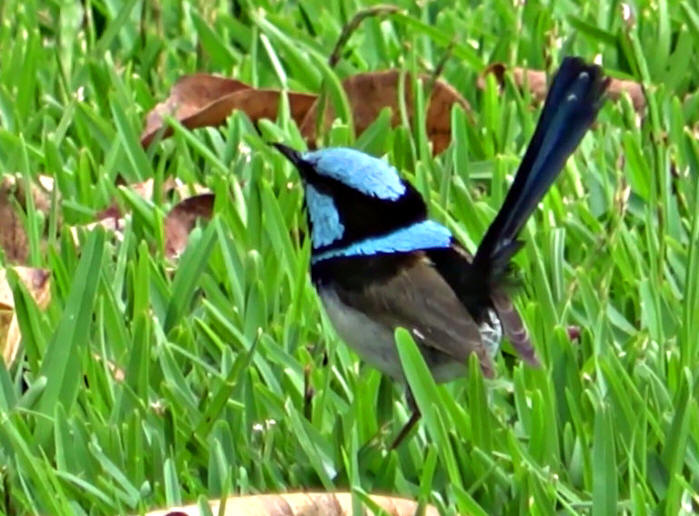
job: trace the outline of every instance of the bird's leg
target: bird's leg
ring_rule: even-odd
[[[312,400],[315,394],[315,391],[311,383],[311,368],[308,364],[304,369],[304,415],[307,420],[310,421],[312,420]]]
[[[415,401],[410,388],[408,386],[406,396],[408,404],[412,412],[411,416],[407,422],[403,427],[391,445],[392,450],[398,447],[409,433],[421,417],[421,413]]]

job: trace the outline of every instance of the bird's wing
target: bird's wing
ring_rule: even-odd
[[[532,366],[538,366],[539,362],[523,321],[513,304],[511,299],[504,285],[491,285],[482,283],[482,278],[472,277],[473,270],[470,266],[473,256],[457,242],[451,248],[432,251],[427,253],[441,274],[466,306],[484,307],[491,303],[502,325],[503,331],[520,357]]]
[[[406,267],[402,267],[393,275],[377,283],[365,283],[363,287],[356,289],[348,289],[336,286],[337,293],[344,303],[391,328],[401,326],[412,332],[429,365],[444,365],[448,362],[455,362],[466,365],[470,353],[474,353],[478,356],[484,375],[493,377],[493,364],[482,342],[478,326],[451,288],[427,258],[423,256]]]

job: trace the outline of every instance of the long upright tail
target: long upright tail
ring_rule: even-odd
[[[609,81],[598,66],[585,63],[580,57],[568,57],[562,63],[552,82],[536,129],[510,189],[499,212],[487,231],[474,257],[473,265],[485,275],[481,277],[492,279],[501,275],[506,269],[511,258],[522,245],[517,239],[520,231],[535,208],[552,184],[594,120],[603,103],[605,91]]]

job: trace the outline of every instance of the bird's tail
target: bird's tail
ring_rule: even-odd
[[[586,63],[578,57],[569,57],[564,60],[552,82],[536,129],[510,189],[499,212],[487,231],[474,257],[473,265],[487,278],[492,279],[503,274],[507,268],[511,258],[522,245],[517,239],[520,231],[535,208],[561,171],[569,155],[573,152],[596,117],[602,105],[609,79],[604,77],[600,67]]]

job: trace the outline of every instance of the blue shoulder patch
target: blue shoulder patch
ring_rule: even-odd
[[[367,256],[378,254],[385,254],[415,251],[419,250],[450,247],[452,240],[452,235],[448,229],[435,221],[425,220],[397,230],[391,233],[377,237],[368,238],[339,249],[332,249],[312,257],[312,263],[336,257]]]
[[[345,229],[343,224],[341,223],[339,214],[332,197],[318,192],[312,185],[307,184],[305,188],[305,198],[312,229],[311,240],[313,249],[326,246],[337,240],[342,238]]]
[[[396,169],[385,161],[352,148],[334,147],[303,153],[302,158],[314,166],[318,173],[339,181],[357,190],[366,195],[388,200],[397,200],[405,193],[406,189]]]

